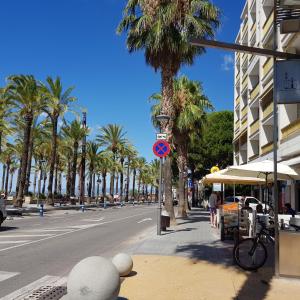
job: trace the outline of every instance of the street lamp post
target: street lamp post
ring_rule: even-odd
[[[157,235],[161,235],[161,223],[162,199],[162,174],[163,162],[163,158],[160,158],[159,178],[159,192],[158,190],[159,195],[158,200],[158,206],[157,225]],[[160,124],[160,133],[162,133],[162,123],[164,122],[168,122],[170,119],[169,115],[161,114],[155,117],[155,118]]]

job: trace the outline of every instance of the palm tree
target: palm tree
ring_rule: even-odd
[[[151,193],[150,193],[152,196],[153,188],[155,188],[155,200],[158,201],[158,190],[159,180],[160,162],[158,159],[154,159],[150,164],[151,168]]]
[[[99,144],[92,141],[89,141],[87,144],[87,152],[88,168],[89,174],[88,193],[88,197],[91,198],[92,196],[93,180],[96,169],[96,166],[98,157],[99,147],[100,146]]]
[[[101,199],[103,202],[106,198],[106,180],[107,174],[110,170],[112,167],[114,161],[111,153],[107,151],[102,151],[98,156],[96,170],[97,168],[97,172],[101,173],[102,177],[102,195]]]
[[[138,200],[140,199],[140,195],[141,187],[143,176],[143,172],[145,171],[146,163],[146,159],[142,157],[139,157],[137,160],[138,179],[138,187],[137,194]],[[134,192],[134,188],[133,186],[133,190]]]
[[[56,155],[57,151],[58,119],[67,111],[69,104],[77,99],[71,95],[74,88],[72,86],[64,91],[60,77],[54,79],[48,76],[46,80],[47,84],[42,86],[42,93],[47,105],[43,110],[46,112],[51,121],[52,127],[52,146],[50,162],[50,168],[48,184],[48,202],[53,203],[53,183],[55,164],[57,159]]]
[[[114,162],[116,162],[117,156],[118,153],[122,145],[126,144],[125,133],[122,126],[115,124],[108,124],[107,126],[103,127],[100,129],[100,133],[97,137],[97,141],[107,148],[108,150],[112,152]],[[116,173],[112,172],[111,177],[110,192],[110,194],[113,198],[114,190],[114,184],[115,174]]]
[[[83,139],[83,137],[87,135],[89,129],[82,127],[80,120],[75,120],[70,123],[69,124],[65,122],[65,126],[62,129],[64,136],[68,138],[72,141],[73,145],[73,158],[71,176],[71,180],[70,195],[74,197],[75,197],[76,177],[78,155],[79,142]],[[50,201],[52,201],[51,198]]]
[[[190,44],[189,40],[192,38],[213,38],[215,34],[215,30],[219,24],[219,10],[208,0],[197,0],[191,1],[183,0],[173,1],[169,0],[165,1],[160,1],[128,0],[127,4],[124,10],[124,16],[118,27],[117,32],[120,33],[127,31],[127,46],[130,52],[141,50],[145,52],[146,62],[152,66],[155,70],[161,70],[162,99],[162,113],[166,114],[171,117],[170,122],[163,122],[162,127],[163,131],[169,134],[169,142],[173,136],[171,136],[173,124],[174,111],[174,107],[172,103],[173,95],[173,79],[183,64],[193,64],[195,57],[203,53],[204,49],[200,47],[195,47]],[[172,182],[171,159],[167,158],[165,166],[165,173],[166,207],[173,222],[175,218],[172,202]]]
[[[6,174],[5,181],[4,190],[6,197],[8,194],[9,188],[8,183],[9,185],[9,178],[11,165],[14,161],[15,157],[15,152],[14,148],[12,144],[7,144],[7,146],[5,150],[4,150],[2,154],[6,165]]]
[[[26,182],[27,174],[27,169],[29,154],[29,149],[31,133],[34,116],[38,113],[43,105],[41,99],[40,86],[32,75],[18,75],[16,76],[11,76],[7,79],[9,80],[7,88],[7,92],[15,107],[19,110],[19,114],[24,118],[25,124],[23,138],[23,151],[21,161],[21,173],[18,192],[16,202],[17,206],[22,206],[23,200],[24,190]]]
[[[187,168],[188,146],[192,134],[200,134],[206,119],[206,111],[214,109],[211,103],[203,93],[202,85],[196,81],[189,80],[186,76],[182,76],[174,81],[174,107],[175,111],[173,131],[173,137],[177,152],[177,164],[179,171],[178,191],[179,197],[179,204],[178,217],[186,217],[186,210],[187,204],[185,200],[185,184],[187,173]],[[151,97],[159,102],[152,107],[152,113],[155,115],[160,109],[162,99],[162,95],[156,94]]]

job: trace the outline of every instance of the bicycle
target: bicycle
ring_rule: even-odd
[[[257,220],[259,225],[260,223],[261,228],[257,235],[253,238],[247,238],[240,241],[236,244],[233,250],[233,254],[235,263],[240,267],[245,270],[250,271],[254,271],[260,268],[264,265],[266,261],[268,256],[268,252],[266,247],[265,242],[269,240],[273,245],[275,241],[273,229],[268,229],[265,223],[261,221],[258,216]]]

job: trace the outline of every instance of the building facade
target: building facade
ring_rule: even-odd
[[[235,58],[234,111],[234,164],[239,165],[267,159],[273,159],[273,59],[262,56],[240,53],[236,53]],[[273,42],[274,36],[273,27],[274,13],[273,0],[247,0],[241,15],[241,22],[240,29],[237,35],[236,43],[251,46],[269,49],[273,49]],[[295,168],[300,168],[300,104],[290,104],[288,105],[279,105],[278,110],[278,117],[279,121],[278,132],[278,161],[283,162]],[[300,184],[296,181],[289,181],[282,184],[282,189],[281,194],[283,202],[290,202],[297,211],[300,211]],[[280,34],[278,31],[278,50],[291,53],[296,53],[300,54],[300,34]]]

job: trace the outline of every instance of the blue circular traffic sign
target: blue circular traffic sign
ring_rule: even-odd
[[[158,140],[153,146],[153,151],[155,155],[161,158],[164,157],[168,156],[168,155],[170,152],[170,147],[169,143],[164,140]]]

